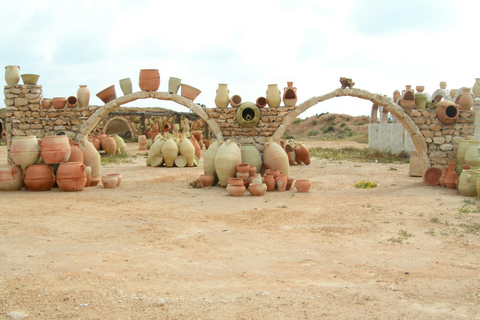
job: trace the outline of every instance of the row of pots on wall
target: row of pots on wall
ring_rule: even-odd
[[[284,106],[288,107],[295,106],[297,101],[297,88],[293,86],[293,82],[287,82],[287,87],[284,88],[283,96],[279,89],[277,84],[269,84],[266,93],[266,97],[261,97],[257,98],[255,105],[260,108],[264,108],[268,105],[269,107],[274,108],[279,107],[283,97]],[[215,101],[214,101],[217,108],[226,108],[230,105],[232,107],[239,107],[242,103],[242,98],[238,95],[234,95],[230,98],[228,86],[227,84],[219,84],[216,93]]]
[[[86,85],[80,85],[78,90],[76,96],[70,96],[66,98],[65,97],[43,98],[41,102],[42,109],[48,109],[52,107],[55,109],[64,109],[65,107],[72,108],[78,107],[85,108],[89,106],[90,92]]]
[[[17,85],[19,82],[21,77],[24,84],[36,85],[38,81],[39,77],[39,75],[35,74],[21,74],[20,76],[20,66],[12,65],[10,65],[5,67],[5,80],[8,86]]]
[[[142,91],[157,91],[160,86],[160,75],[158,69],[141,69],[139,76],[139,86]],[[202,92],[198,89],[189,85],[181,83],[181,79],[173,77],[170,77],[168,85],[168,92],[172,94],[177,94],[178,90],[182,90],[180,95],[193,101]],[[97,93],[97,97],[101,99],[105,104],[117,97],[114,84]],[[133,88],[131,78],[126,78],[119,80],[120,87],[124,95],[127,95],[133,93]]]

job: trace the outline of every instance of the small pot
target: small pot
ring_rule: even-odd
[[[114,188],[116,187],[118,183],[118,178],[115,176],[106,175],[102,176],[102,183],[105,188]]]

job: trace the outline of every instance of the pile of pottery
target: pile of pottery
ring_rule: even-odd
[[[163,165],[167,167],[189,167],[198,166],[201,153],[200,145],[194,136],[186,137],[186,134],[177,135],[166,134],[166,137],[160,134],[156,136],[152,144],[149,149],[148,156],[146,162],[147,166],[159,167]],[[139,136],[139,145],[141,140]]]
[[[287,82],[287,87],[284,88],[283,94],[279,89],[277,84],[269,84],[266,93],[266,97],[262,96],[256,99],[255,105],[259,108],[263,108],[267,106],[267,103],[270,108],[275,108],[280,107],[281,102],[283,98],[284,106],[288,107],[295,106],[297,101],[297,88],[293,86],[293,82]],[[230,105],[232,107],[239,107],[242,103],[242,99],[240,95],[234,95],[230,97],[229,93],[228,84],[219,84],[216,92],[215,103],[218,108],[226,108]]]
[[[457,189],[462,196],[467,196],[474,197],[480,195],[480,141],[476,140],[463,140],[458,143],[456,159],[457,157],[457,162],[450,162],[446,167],[442,167],[441,169],[433,167],[427,169],[424,175],[424,180],[428,185],[433,186],[441,185],[451,189]]]
[[[106,134],[103,131],[95,135],[92,133],[89,134],[89,139],[96,149],[98,151],[104,150],[106,154],[112,155],[119,154],[124,154],[126,151],[126,145],[124,141],[118,134],[110,135]]]
[[[18,85],[20,78],[21,77],[24,84],[36,85],[39,77],[39,75],[33,74],[24,74],[20,75],[20,66],[12,65],[10,65],[5,67],[5,79],[8,86],[17,85]]]
[[[280,144],[284,149],[288,156],[289,163],[290,165],[301,164],[309,165],[311,163],[310,158],[310,153],[307,147],[303,143],[294,141],[295,140],[291,139],[286,141],[280,139]]]
[[[64,109],[65,107],[72,108],[79,107],[84,108],[89,106],[90,92],[86,85],[80,85],[77,91],[76,96],[68,96],[67,98],[63,97],[45,98],[42,99],[41,104],[42,108],[47,109],[52,107],[56,109]]]
[[[158,69],[141,69],[139,76],[139,86],[142,91],[157,91],[160,86],[160,75]],[[197,96],[202,92],[198,89],[189,85],[181,83],[181,79],[173,77],[170,77],[168,87],[168,92],[171,94],[177,94],[178,90],[181,89],[181,96],[194,101]],[[97,97],[101,99],[105,104],[117,97],[114,84],[97,93]],[[130,78],[126,78],[119,81],[120,87],[124,95],[132,94],[133,90],[132,86],[132,82]]]

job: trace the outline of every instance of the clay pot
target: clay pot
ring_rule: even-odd
[[[86,85],[79,85],[79,89],[77,91],[77,95],[78,103],[80,108],[85,108],[89,106],[90,94],[90,92]]]
[[[10,65],[5,67],[5,80],[8,86],[16,85],[19,83],[20,77],[20,72],[19,74],[20,67],[15,65]]]
[[[462,88],[462,92],[459,98],[458,104],[461,109],[464,110],[471,110],[471,109],[473,105],[473,97],[470,91],[470,88]]]
[[[257,170],[256,166],[250,165],[249,168],[249,177],[252,178],[255,174],[257,171]]]
[[[93,177],[92,175],[91,179],[90,186],[97,186],[99,184],[100,180],[100,178],[98,177]]]
[[[98,133],[95,137],[101,142],[103,142],[101,141],[109,136],[104,132],[102,131]]]
[[[92,145],[93,144],[97,151],[101,150],[101,142],[96,138],[92,138],[91,141]]]
[[[52,105],[52,99],[47,98],[43,98],[41,102],[42,108],[47,109],[51,107]]]
[[[288,177],[289,175],[289,162],[288,157],[285,151],[279,144],[275,142],[269,137],[265,143],[263,157],[263,162],[266,169],[277,169]]]
[[[393,93],[393,99],[394,103],[399,103],[399,99],[401,95],[399,90],[395,90]]]
[[[183,84],[181,84],[181,96],[182,96],[191,100],[194,101],[195,99],[201,92],[200,90],[196,88],[189,85]]]
[[[458,175],[455,169],[456,168],[456,164],[454,163],[448,163],[448,166],[443,168],[442,169],[446,168],[446,170],[444,178],[444,184],[447,188],[452,189],[456,189],[456,181],[458,177]]]
[[[39,75],[33,74],[22,74],[21,77],[24,84],[35,85],[37,84],[39,77]]]
[[[216,140],[212,142],[207,150],[204,155],[204,173],[207,174],[211,174],[215,176],[215,181],[219,180],[218,179],[217,174],[215,168],[215,160],[218,150],[220,146],[223,142],[223,140]]]
[[[228,178],[236,176],[236,166],[241,163],[242,163],[242,159],[240,147],[234,141],[228,140],[221,145],[218,149],[215,159],[215,169],[220,183],[222,187],[226,187]]]
[[[230,100],[229,95],[228,85],[226,84],[219,84],[216,92],[216,96],[214,101],[217,108],[226,108],[228,105]]]
[[[115,176],[104,175],[101,180],[104,187],[105,188],[114,188],[117,186],[118,182],[118,178]]]
[[[308,149],[303,143],[297,142],[299,143],[295,143],[295,147],[294,147],[296,158],[297,158],[303,163],[307,165],[308,165],[311,163],[310,158],[310,154]]]
[[[269,84],[266,93],[267,105],[268,103],[269,107],[274,108],[279,107],[281,102],[281,93],[279,89],[277,84]]]
[[[459,89],[452,89],[451,88],[450,93],[451,98],[454,98],[458,90]]]
[[[400,105],[405,108],[409,109],[413,109],[415,106],[415,98],[413,90],[412,90],[410,85],[406,85],[406,90],[404,90],[402,91],[402,95],[400,99]]]
[[[480,167],[480,141],[478,140],[470,140],[469,144],[464,156],[464,163],[473,167]]]
[[[296,181],[292,178],[288,178],[287,180],[287,184],[286,189],[288,191],[290,190],[292,186],[294,181]]]
[[[243,196],[246,189],[244,185],[243,184],[241,185],[227,185],[226,189],[228,194],[231,196],[236,196],[234,197]]]
[[[203,175],[200,175],[199,179],[202,183],[204,188],[205,187],[209,187],[212,186],[215,180],[215,176],[212,174],[202,174]]]
[[[198,141],[196,142],[200,142],[202,139],[202,132],[197,130],[193,131],[192,132],[192,136]]]
[[[41,148],[40,153],[43,160],[46,164],[63,163],[68,161],[71,153],[70,139],[65,135],[59,135],[57,136],[49,136],[45,137],[38,141]]]
[[[480,78],[476,78],[476,80],[472,88],[473,95],[476,96],[474,97],[480,96]]]
[[[454,102],[447,100],[443,100],[439,102],[438,101],[436,110],[438,119],[444,124],[450,124],[454,123],[458,121],[459,113],[459,108]]]
[[[81,163],[71,162],[61,163],[60,164],[57,170],[56,181],[60,189],[64,191],[82,191],[86,184],[85,165]]]
[[[233,95],[230,100],[230,105],[233,107],[237,107],[241,105],[242,101],[242,100],[241,96],[237,95]]]
[[[194,158],[196,149],[191,140],[187,139],[183,133],[180,141],[179,148],[179,154],[185,157],[187,162],[186,166],[190,167],[194,166]],[[191,138],[196,142],[195,138]]]
[[[237,165],[236,168],[237,173],[245,173],[249,174],[250,166],[249,164],[245,163],[241,163]]]
[[[232,177],[227,180],[227,185],[244,185],[244,182],[242,178],[241,178]]]
[[[266,175],[265,179],[265,183],[267,187],[267,191],[274,191],[276,186],[276,181],[273,175]]]
[[[157,69],[142,69],[141,71],[140,69],[139,82],[139,86],[142,91],[157,91],[159,87],[160,83],[160,79],[159,70]]]
[[[113,176],[117,178],[117,182],[116,186],[120,186],[122,181],[122,177],[120,173],[110,173],[112,174],[107,174],[107,176]]]
[[[477,195],[477,180],[480,174],[478,170],[472,169],[468,169],[470,170],[463,170],[461,174],[460,173],[458,188],[459,193],[463,196],[467,196],[474,197]]]
[[[115,87],[116,86],[112,85],[97,93],[96,96],[102,100],[105,104],[112,100],[116,99],[116,94]]]
[[[287,82],[287,87],[284,88],[283,101],[285,106],[287,107],[291,107],[296,105],[297,99],[297,92],[296,94],[297,88],[295,87],[293,87],[293,82]]]
[[[310,190],[311,186],[311,181],[309,180],[296,180],[295,182],[295,186],[298,192],[307,192]]]
[[[146,147],[146,135],[139,135],[138,137],[138,141],[139,149],[137,150],[147,150]]]
[[[119,79],[119,84],[122,91],[124,95],[128,95],[132,93],[133,91],[132,86],[132,82],[130,78],[125,78],[120,80]]]
[[[14,165],[4,164],[0,164],[0,191],[14,191],[19,190],[24,186],[22,171],[20,166]]]
[[[78,143],[77,143],[72,140],[70,140],[70,144],[71,150],[70,156],[68,160],[68,162],[77,162],[84,163],[84,157],[83,153],[80,148]]]
[[[442,172],[440,169],[433,167],[431,167],[427,169],[424,174],[423,179],[429,186],[436,186],[440,184],[439,180],[442,174]]]
[[[62,97],[56,97],[52,99],[52,104],[55,109],[63,109],[65,107],[66,103],[66,98]]]
[[[445,90],[447,86],[447,82],[445,81],[441,81],[440,84],[439,83],[441,89]]]
[[[66,100],[66,103],[68,107],[73,108],[78,106],[78,101],[77,97],[73,96],[69,96]]]
[[[108,136],[101,140],[101,145],[106,154],[114,155],[116,153],[117,147],[115,140],[112,136]]]
[[[441,168],[442,174],[439,179],[440,185],[444,187],[446,186],[445,183],[445,177],[447,173],[448,169],[448,167],[443,167]]]
[[[459,175],[461,173],[463,164],[465,163],[464,159],[466,151],[468,148],[470,141],[471,140],[462,140],[458,142],[457,147],[456,156],[457,162],[456,171]]]
[[[286,191],[287,183],[287,178],[284,174],[280,174],[276,179],[276,182],[277,190],[281,192],[285,192]]]
[[[147,165],[158,166],[160,166],[163,162],[163,156],[161,153],[164,144],[166,140],[165,140],[162,135],[161,137],[155,140],[149,150],[147,160]]]
[[[17,165],[24,165],[33,164],[37,163],[40,157],[40,148],[38,144],[37,138],[34,136],[14,136],[9,143],[11,147],[10,153],[11,157],[13,163]]]
[[[173,77],[170,77],[169,80],[169,93],[172,94],[177,94],[179,88],[181,84],[181,79]]]
[[[416,86],[416,91],[422,93],[424,91],[425,87],[423,86]]]
[[[267,105],[267,101],[265,97],[260,97],[256,99],[256,103],[257,107],[262,108],[263,108]]]
[[[261,172],[263,164],[262,156],[261,155],[258,149],[252,144],[241,144],[241,149],[242,163],[245,163],[256,167],[256,172]]]
[[[428,100],[428,95],[425,93],[421,92],[417,92],[415,95],[415,104],[417,109],[426,109],[426,107]]]
[[[267,185],[263,183],[250,183],[248,189],[248,190],[252,196],[264,196],[267,190]]]
[[[295,147],[295,143],[293,141],[291,142],[287,142],[287,144],[285,146],[285,152],[287,153],[288,159],[290,165],[295,165],[296,161],[296,155],[294,147]],[[301,162],[300,158],[299,161],[300,162]]]
[[[173,167],[175,163],[175,159],[178,155],[179,149],[177,143],[174,141],[173,136],[169,136],[167,140],[165,142],[162,148],[163,161],[167,167]]]
[[[204,147],[205,145],[205,149],[208,149],[209,148],[211,144],[211,140],[209,140],[205,138],[203,140]]]
[[[55,177],[52,165],[46,164],[37,164],[35,165],[29,165],[24,171],[24,180],[25,186],[28,190],[35,191],[46,191],[50,190],[53,186],[55,182]]]
[[[276,169],[268,169],[265,171],[265,175],[272,175],[275,180],[279,177],[281,173],[280,170]]]
[[[91,167],[91,172],[92,180],[90,185],[93,186],[98,184],[101,173],[101,164],[100,155],[97,150],[92,143],[85,138],[84,140],[79,142],[79,146],[83,153],[84,157],[84,164]]]
[[[197,140],[194,136],[192,136],[187,139],[193,144],[195,150],[194,154],[200,159],[201,155],[201,147]]]

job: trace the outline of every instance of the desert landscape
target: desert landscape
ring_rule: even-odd
[[[146,167],[146,153],[133,143],[128,143],[129,162],[104,165],[102,173],[122,173],[122,185],[114,189],[106,189],[100,186],[86,188],[80,192],[62,192],[57,188],[44,192],[20,191],[0,193],[0,317],[7,319],[360,319],[480,319],[480,219],[477,199],[460,196],[456,190],[427,186],[420,177],[409,177],[406,163],[372,163],[312,158],[311,165],[292,165],[290,177],[312,180],[311,192],[269,192],[264,196],[230,197],[222,187],[194,188],[188,186],[203,172],[202,161],[199,167],[186,168]],[[325,141],[305,139],[306,146],[366,148],[365,144],[349,141]],[[370,189],[355,188],[353,184],[363,180],[378,182],[378,187]],[[0,148],[0,163],[6,163],[6,146]]]

